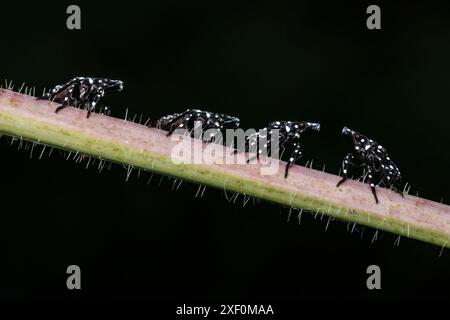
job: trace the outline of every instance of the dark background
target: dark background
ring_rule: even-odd
[[[318,169],[325,164],[328,172],[337,173],[342,158],[351,148],[350,142],[339,134],[345,124],[384,144],[412,186],[412,192],[436,201],[449,202],[448,184],[450,93],[450,7],[447,1],[430,1],[414,4],[409,1],[382,2],[348,1],[227,2],[157,1],[36,2],[32,4],[9,1],[2,4],[0,62],[0,78],[6,78],[19,86],[23,81],[41,91],[76,76],[97,76],[124,80],[126,90],[106,96],[101,102],[113,106],[113,116],[124,117],[126,107],[130,112],[155,117],[195,107],[239,116],[243,128],[259,128],[274,120],[304,120],[321,122],[322,132],[304,139],[307,155],[303,161],[313,158]],[[372,243],[374,229],[358,227],[351,234],[344,223],[333,221],[325,232],[326,221],[304,215],[300,226],[294,216],[287,223],[288,209],[264,202],[242,206],[242,197],[235,203],[228,203],[222,190],[207,189],[203,198],[194,198],[198,186],[184,184],[177,190],[172,190],[173,180],[157,177],[147,184],[150,174],[133,172],[129,181],[125,183],[126,170],[119,166],[103,172],[64,160],[58,153],[38,159],[42,147],[36,147],[30,160],[30,151],[17,151],[17,145],[10,146],[10,139],[3,137],[1,141],[0,298],[139,298],[188,302],[196,299],[216,301],[258,299],[273,301],[332,298],[450,298],[450,252],[435,246],[404,238],[395,246],[396,235],[380,232],[378,240]],[[366,267],[372,264],[380,265],[382,272],[382,291],[369,291],[366,287]],[[371,4],[379,4],[382,11],[382,30],[371,31],[366,28],[366,7]],[[69,291],[66,287],[66,266],[78,264],[82,271],[82,291]],[[82,31],[71,31],[66,28],[67,5],[79,4],[82,12]]]

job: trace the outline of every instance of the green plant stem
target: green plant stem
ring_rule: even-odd
[[[128,121],[96,114],[87,119],[85,111],[69,107],[56,114],[54,111],[57,105],[47,101],[38,100],[34,97],[6,90],[0,88],[0,132],[9,135],[63,149],[70,150],[164,175],[172,176],[193,182],[274,202],[287,206],[301,208],[315,213],[388,231],[400,235],[417,239],[445,247],[450,247],[450,206],[408,195],[403,198],[398,194],[386,189],[378,188],[379,204],[375,203],[373,197],[367,184],[349,180],[337,189],[336,183],[340,180],[339,176],[295,165],[290,169],[288,179],[284,178],[284,162],[280,162],[280,169],[276,175],[260,175],[261,164],[177,164],[172,161],[171,154],[173,147],[179,143],[166,136],[165,132]],[[231,150],[220,147],[222,152],[232,153]],[[203,145],[200,141],[196,140],[197,144]]]

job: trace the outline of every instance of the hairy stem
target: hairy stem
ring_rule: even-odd
[[[262,164],[222,164],[218,163],[176,164],[171,157],[173,148],[180,143],[166,136],[165,132],[128,121],[96,114],[87,119],[85,111],[68,107],[55,115],[57,105],[47,101],[37,100],[33,97],[6,90],[0,88],[0,129],[1,133],[52,146],[85,154],[142,169],[187,180],[196,183],[240,193],[291,207],[301,208],[315,213],[388,231],[400,235],[417,239],[445,247],[450,247],[450,206],[407,195],[403,199],[398,193],[378,187],[378,195],[380,203],[376,204],[367,184],[354,181],[349,181],[337,188],[338,176],[299,166],[294,166],[290,169],[288,179],[284,178],[284,162],[273,161],[280,166],[276,175],[261,175]],[[232,153],[230,149],[220,147],[221,152]],[[197,139],[195,145],[206,146]]]

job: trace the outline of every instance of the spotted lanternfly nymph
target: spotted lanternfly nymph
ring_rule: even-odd
[[[289,121],[276,121],[270,122],[267,127],[252,135],[246,137],[245,148],[246,151],[256,152],[256,157],[259,158],[263,151],[262,148],[266,150],[269,157],[275,152],[279,152],[281,149],[281,159],[285,151],[289,156],[285,171],[285,177],[287,179],[289,167],[302,157],[303,153],[302,146],[300,142],[301,134],[310,131],[320,131],[320,124],[302,121],[301,122]],[[272,135],[274,129],[278,129],[278,141],[272,141]],[[261,146],[262,141],[264,141],[264,145]]]
[[[52,90],[43,95],[40,99],[45,99],[62,104],[55,110],[55,114],[69,105],[77,105],[87,109],[87,117],[89,117],[91,112],[94,111],[96,106],[101,98],[107,93],[113,91],[122,91],[123,87],[123,82],[119,80],[113,80],[105,78],[77,77],[64,84],[55,86]]]
[[[402,189],[402,183],[401,174],[398,168],[388,155],[387,149],[382,146],[375,141],[361,134],[346,127],[344,127],[342,131],[343,135],[352,137],[355,153],[348,153],[342,163],[342,168],[343,178],[338,182],[337,187],[339,186],[348,179],[348,171],[349,165],[362,167],[367,175],[368,182],[370,186],[376,202],[378,204],[378,199],[375,188],[376,186],[380,186],[392,189],[403,196]]]
[[[189,109],[180,114],[176,113],[164,116],[153,122],[151,126],[155,127],[162,130],[168,131],[167,136],[170,136],[176,129],[183,129],[189,131],[193,137],[196,122],[201,122],[201,131],[203,132],[212,129],[217,129],[222,135],[223,139],[226,135],[226,129],[234,129],[238,128],[240,122],[239,118],[226,115],[222,113],[217,113],[195,109]],[[211,133],[209,137],[203,137],[207,140],[214,137],[215,133]]]

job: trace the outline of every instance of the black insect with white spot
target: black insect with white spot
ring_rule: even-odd
[[[316,123],[301,121],[302,122],[292,121],[274,121],[269,123],[267,127],[254,134],[246,137],[245,146],[245,151],[256,152],[256,159],[263,153],[263,150],[266,151],[267,156],[271,157],[276,152],[281,153],[279,158],[282,158],[285,153],[289,155],[287,159],[287,164],[285,170],[285,178],[287,178],[290,166],[298,161],[303,155],[303,150],[300,141],[301,135],[306,132],[314,131],[316,132],[320,131],[320,124]],[[278,140],[273,135],[275,129],[278,130]]]
[[[99,101],[106,93],[114,91],[122,91],[123,87],[123,82],[119,80],[113,80],[105,78],[77,77],[64,84],[55,86],[52,90],[43,95],[40,99],[46,99],[61,104],[55,111],[55,114],[69,105],[76,106],[80,106],[87,109],[87,118],[94,111]]]
[[[362,167],[369,183],[376,202],[378,204],[378,199],[375,187],[380,186],[392,189],[403,196],[402,181],[401,174],[398,168],[390,158],[386,149],[375,141],[361,134],[346,127],[344,127],[342,131],[343,135],[352,137],[355,153],[348,153],[342,163],[342,179],[338,182],[337,187],[344,183],[348,178],[348,173],[349,165],[360,167]]]
[[[168,131],[167,136],[170,136],[175,130],[180,129],[187,130],[194,138],[196,122],[202,126],[197,129],[201,129],[201,133],[209,130],[211,131],[208,137],[203,137],[204,140],[209,141],[220,133],[222,136],[222,141],[224,141],[226,136],[226,129],[238,129],[240,121],[239,118],[230,116],[222,113],[217,113],[195,109],[189,109],[180,114],[176,113],[164,116],[153,122],[151,126],[155,127],[162,130]]]

